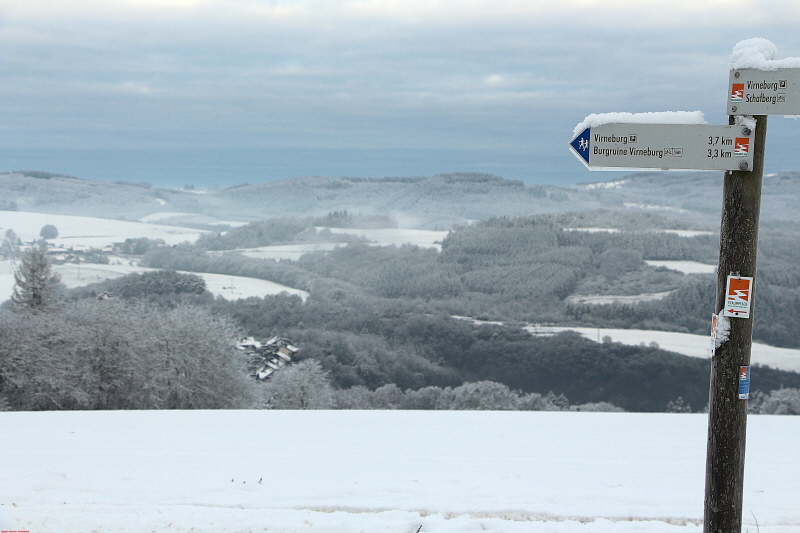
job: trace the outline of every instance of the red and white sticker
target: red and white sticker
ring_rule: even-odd
[[[727,280],[726,295],[724,307],[724,316],[743,318],[749,318],[750,314],[753,282],[753,277],[743,277],[728,275]]]
[[[731,89],[731,97],[730,95],[731,102],[738,103],[744,101],[744,83],[739,83],[741,84],[733,83]]]
[[[735,140],[734,151],[734,155],[738,157],[744,157],[748,156],[749,152],[750,143],[750,139],[746,137],[736,137]]]

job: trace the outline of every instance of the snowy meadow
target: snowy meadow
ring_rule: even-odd
[[[0,529],[46,533],[174,531],[179,532],[439,532],[595,532],[692,533],[702,531],[706,430],[706,415],[556,412],[375,411],[240,411],[209,411],[4,412],[0,414]],[[800,417],[750,416],[744,494],[744,532],[787,533],[800,531],[800,463],[796,459],[796,444],[800,436]]]

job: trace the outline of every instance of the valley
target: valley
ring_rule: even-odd
[[[244,335],[260,338],[287,337],[304,349],[300,352],[321,363],[333,388],[397,386],[404,390],[453,386],[482,379],[496,381],[524,393],[564,394],[575,404],[606,401],[629,410],[664,410],[669,402],[683,396],[697,410],[703,409],[717,241],[705,209],[655,204],[658,193],[647,173],[615,182],[565,188],[532,187],[482,174],[454,174],[428,178],[372,180],[299,179],[220,191],[185,191],[91,183],[91,194],[79,191],[82,180],[53,177],[47,180],[13,176],[40,196],[15,196],[16,211],[0,211],[0,228],[16,235],[20,243],[34,242],[45,225],[56,226],[58,235],[47,240],[48,249],[69,300],[116,293],[128,285],[136,288],[140,275],[166,270],[200,278],[207,296],[193,302],[233,318]],[[757,386],[765,394],[782,387],[800,386],[800,314],[788,311],[800,297],[800,270],[794,266],[797,224],[766,221],[753,361],[764,369]],[[643,364],[635,373],[686,372],[681,384],[662,380],[649,399],[630,381],[622,391],[606,387],[580,388],[577,384],[599,379],[615,380],[614,374],[572,376],[566,362],[545,363],[547,353],[563,345],[600,365]],[[116,214],[136,219],[123,220],[64,214],[67,204],[86,205],[91,213],[112,205]],[[268,189],[272,194],[270,217],[248,222],[249,205]],[[12,295],[14,257],[0,262],[0,288],[5,299]],[[690,173],[667,178],[668,187],[703,190],[706,185]],[[144,287],[129,292],[170,306],[189,297],[141,293]],[[535,377],[537,365],[550,364],[554,371],[545,381]],[[520,199],[525,199],[528,214],[506,215]],[[340,191],[346,191],[359,210],[346,211]],[[764,201],[772,219],[780,214],[768,194]],[[130,207],[122,207],[119,197],[132,192]],[[771,187],[780,188],[789,175],[777,177]],[[327,198],[307,196],[311,190],[327,192]],[[470,317],[470,324],[460,324],[452,316]],[[384,205],[388,197],[398,200],[392,210]],[[50,212],[22,211],[24,204]],[[295,203],[304,194],[309,201],[305,207]],[[52,198],[67,191],[63,205]],[[230,209],[232,197],[240,202],[238,210]],[[529,361],[515,354],[531,353]]]

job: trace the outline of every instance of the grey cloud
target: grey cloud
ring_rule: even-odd
[[[608,12],[580,10],[579,3],[550,4],[547,9],[530,2],[478,3],[461,13],[458,2],[400,3],[338,3],[184,2],[162,8],[155,3],[120,3],[124,8],[82,12],[63,7],[49,13],[46,2],[32,2],[40,11],[28,13],[18,0],[0,30],[4,83],[0,88],[4,150],[31,147],[143,148],[228,147],[373,149],[497,149],[503,156],[562,152],[574,125],[589,113],[617,111],[704,110],[711,120],[723,120],[727,57],[736,41],[757,35],[772,38],[785,56],[800,51],[785,17],[774,15],[746,29],[754,34],[732,35],[726,22],[700,5],[697,20],[687,19],[686,3],[672,4],[673,14],[645,17],[642,10],[623,2],[608,2]]]

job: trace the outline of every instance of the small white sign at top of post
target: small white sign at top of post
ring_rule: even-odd
[[[728,115],[800,115],[800,68],[780,69],[773,71],[763,71],[751,69],[743,69],[730,72],[729,81],[729,91],[727,111]]]
[[[728,115],[800,115],[800,58],[787,58],[776,61],[777,49],[773,43],[764,39],[748,39],[737,44],[731,57],[728,91],[727,110]]]

